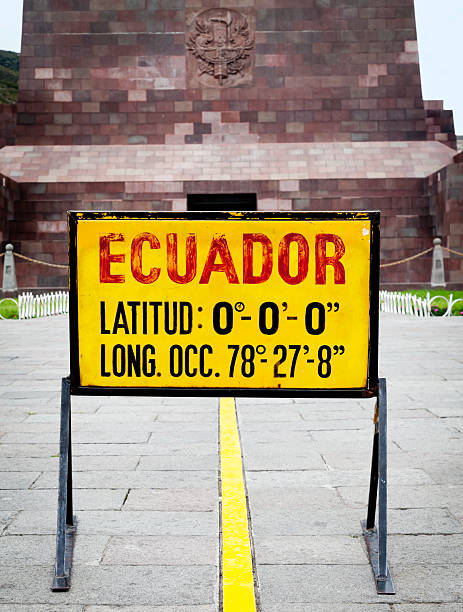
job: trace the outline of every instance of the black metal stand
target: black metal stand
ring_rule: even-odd
[[[367,520],[362,522],[362,527],[369,555],[370,561],[374,574],[378,594],[395,594],[395,588],[391,577],[387,560],[387,402],[386,379],[380,377],[378,387],[378,394],[375,418],[375,429],[373,445]],[[375,526],[375,518],[378,505],[378,527]]]
[[[387,562],[387,408],[386,379],[379,379],[376,410],[367,519],[361,523],[376,583],[377,594],[394,594],[395,590]],[[51,589],[55,591],[67,591],[70,587],[70,576],[77,521],[73,513],[72,484],[71,410],[70,377],[62,379],[59,481],[55,574]],[[378,527],[375,526],[376,510],[378,505]]]
[[[72,484],[72,458],[71,435],[71,414],[70,383],[69,378],[62,378],[61,403],[60,448],[59,481],[57,529],[55,574],[51,589],[55,591],[67,591],[70,587],[70,574],[76,526],[76,519],[73,515]]]

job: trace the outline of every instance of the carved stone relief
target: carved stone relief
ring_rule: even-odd
[[[189,16],[186,36],[187,58],[187,68],[190,87],[204,86],[218,88],[236,86],[252,82],[252,70],[255,43],[254,36],[255,29],[253,15],[227,8],[213,8]]]

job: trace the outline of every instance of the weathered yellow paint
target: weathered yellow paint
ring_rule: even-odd
[[[369,326],[370,220],[360,213],[349,219],[292,221],[287,219],[250,220],[238,214],[227,220],[155,219],[117,219],[112,214],[102,219],[77,219],[77,269],[80,386],[135,387],[328,389],[363,388],[367,382]],[[193,308],[193,327],[190,334],[143,333],[129,334],[122,332],[101,334],[100,301],[105,305],[107,326],[111,329],[118,302],[169,302],[189,301]],[[243,284],[243,237],[244,233],[264,233],[273,243],[273,271],[268,281],[257,284]],[[287,284],[278,273],[278,246],[283,236],[296,231],[306,237],[309,248],[309,268],[307,278],[299,284]],[[340,236],[346,247],[342,260],[346,275],[346,284],[334,284],[332,267],[328,266],[326,284],[315,284],[315,237],[317,233],[332,233]],[[116,375],[108,368],[115,345],[144,347],[147,343],[155,346],[156,376]],[[195,278],[185,285],[172,282],[166,271],[166,235],[171,232],[178,234],[179,273],[185,271],[185,242],[188,234],[196,234],[198,271]],[[201,347],[210,344],[214,353],[206,356],[206,366],[212,369],[212,376],[187,376],[185,372],[176,378],[170,374],[169,357],[172,345]],[[230,284],[224,272],[212,271],[208,285],[199,283],[213,235],[225,235],[240,283]],[[143,231],[157,235],[161,248],[152,250],[146,242],[143,247],[143,270],[145,274],[153,267],[161,268],[159,278],[151,284],[142,284],[133,277],[131,270],[131,241]],[[101,283],[99,273],[99,236],[110,234],[123,234],[124,242],[111,242],[111,255],[124,255],[125,262],[110,262],[110,273],[124,275],[124,283]],[[339,312],[326,312],[326,330],[320,335],[308,335],[304,320],[305,306],[311,302],[340,303]],[[216,334],[212,324],[212,309],[218,301],[226,301],[233,305],[241,302],[246,306],[243,312],[234,311],[233,331],[225,335]],[[231,377],[232,345],[264,347],[265,355],[255,355],[255,372],[250,378],[243,374],[241,353],[238,357]],[[258,328],[259,309],[263,302],[276,302],[280,311],[279,330],[273,335],[264,335]],[[308,356],[301,351],[292,378],[290,368],[293,355],[290,351],[280,369],[285,377],[275,377],[275,364],[282,357],[276,346],[302,345],[310,347]],[[330,376],[325,378],[319,376],[317,353],[321,346],[340,346],[344,347],[344,355],[332,355]],[[257,244],[254,255],[255,268],[259,270],[262,264],[262,253]],[[101,359],[103,344],[109,376],[102,376]],[[295,273],[296,251],[292,244],[290,271]],[[198,367],[197,356],[192,355],[192,367]],[[241,320],[244,315],[250,316],[251,320]],[[308,357],[316,361],[312,364],[307,363]],[[289,315],[298,319],[287,320]]]
[[[246,498],[244,485],[240,443],[236,419],[235,404],[234,398],[220,398],[221,475],[222,487],[222,559],[223,585],[223,612],[256,612],[251,550],[248,524]]]

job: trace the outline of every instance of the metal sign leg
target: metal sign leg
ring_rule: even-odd
[[[367,520],[362,522],[362,527],[369,555],[370,561],[374,574],[378,594],[395,594],[395,588],[391,577],[387,560],[387,402],[386,379],[380,378],[378,388],[377,413],[373,446],[370,487]],[[377,504],[378,506],[378,526],[375,528],[375,517]]]
[[[70,587],[70,574],[75,533],[76,529],[76,519],[73,515],[72,486],[72,458],[71,435],[71,416],[70,383],[69,378],[62,378],[61,403],[60,450],[59,477],[58,506],[55,574],[51,589],[55,591],[67,591]]]

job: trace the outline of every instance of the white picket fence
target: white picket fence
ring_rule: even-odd
[[[69,312],[69,296],[67,292],[56,292],[38,295],[35,295],[29,292],[18,296],[18,305],[19,319],[28,319],[53,315],[63,314]]]
[[[403,314],[420,317],[441,316],[451,316],[453,305],[459,302],[463,302],[462,298],[453,299],[453,293],[448,296],[435,296],[431,298],[429,291],[424,299],[415,295],[388,291],[380,291],[380,311],[398,314]],[[439,299],[445,300],[447,306],[445,312],[441,314],[435,311],[432,303]]]

